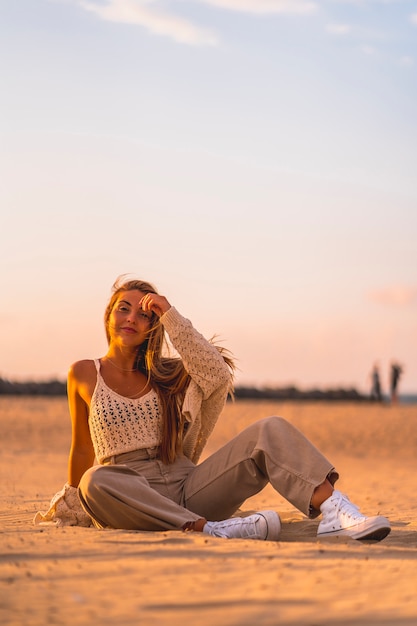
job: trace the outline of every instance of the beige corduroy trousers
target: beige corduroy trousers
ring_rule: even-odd
[[[255,422],[200,464],[195,465],[186,456],[179,456],[175,462],[167,465],[155,458],[156,450],[139,450],[118,455],[105,460],[103,464],[94,466],[83,475],[79,487],[79,494],[83,506],[97,527],[154,531],[180,529],[187,523],[202,518],[212,521],[227,519],[236,512],[246,499],[258,493],[269,481],[276,491],[309,517],[315,517],[319,512],[312,509],[310,503],[314,489],[327,478],[333,483],[339,477],[332,465],[302,433],[283,418],[274,416]]]

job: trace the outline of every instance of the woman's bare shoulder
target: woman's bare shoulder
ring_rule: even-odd
[[[85,359],[74,362],[70,367],[68,373],[68,378],[77,381],[84,381],[96,376],[96,368],[94,360],[90,359]]]

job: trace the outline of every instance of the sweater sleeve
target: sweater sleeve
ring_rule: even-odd
[[[186,370],[192,379],[202,391],[203,399],[207,399],[216,389],[223,386],[227,383],[231,384],[231,373],[222,356],[215,346],[208,341],[193,327],[191,322],[183,316],[172,306],[160,319],[164,326],[174,347],[182,358]]]
[[[185,395],[182,411],[185,418],[189,423],[184,439],[184,452],[193,462],[197,463],[202,452],[224,406],[229,392],[232,386],[232,375],[222,356],[214,345],[209,342],[197,331],[193,327],[190,321],[180,315],[172,306],[161,318],[173,346],[178,352],[191,379],[189,386]]]

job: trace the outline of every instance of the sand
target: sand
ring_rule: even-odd
[[[308,520],[268,486],[241,508],[244,513],[269,507],[278,510],[284,523],[280,542],[217,539],[196,533],[168,532],[152,533],[70,527],[32,526],[34,512],[47,509],[51,497],[66,482],[66,462],[70,439],[70,427],[65,398],[0,398],[0,432],[2,443],[0,462],[0,623],[9,626],[60,624],[128,626],[147,624],[166,625],[194,624],[198,626],[261,625],[355,626],[363,624],[406,626],[417,625],[417,406],[380,406],[356,404],[292,403],[238,401],[227,406],[205,452],[215,449],[248,424],[270,414],[282,415],[299,427],[327,455],[342,475],[338,485],[367,514],[385,514],[392,523],[392,533],[381,543],[364,544],[349,539],[326,541],[316,539],[317,520]]]

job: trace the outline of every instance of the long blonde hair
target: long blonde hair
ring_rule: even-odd
[[[180,448],[183,435],[183,422],[181,409],[186,391],[190,382],[190,377],[185,369],[181,358],[172,356],[163,326],[160,322],[158,316],[153,313],[147,338],[138,348],[135,364],[135,368],[146,375],[150,384],[158,394],[161,405],[163,420],[163,432],[160,453],[161,460],[165,463],[170,463],[174,461]],[[106,308],[104,318],[107,341],[110,342],[109,319],[120,292],[136,290],[145,294],[150,293],[158,293],[156,289],[151,283],[136,279],[124,280],[123,276],[117,279],[112,288],[112,295]],[[233,373],[235,367],[233,358],[228,351],[212,341]]]

